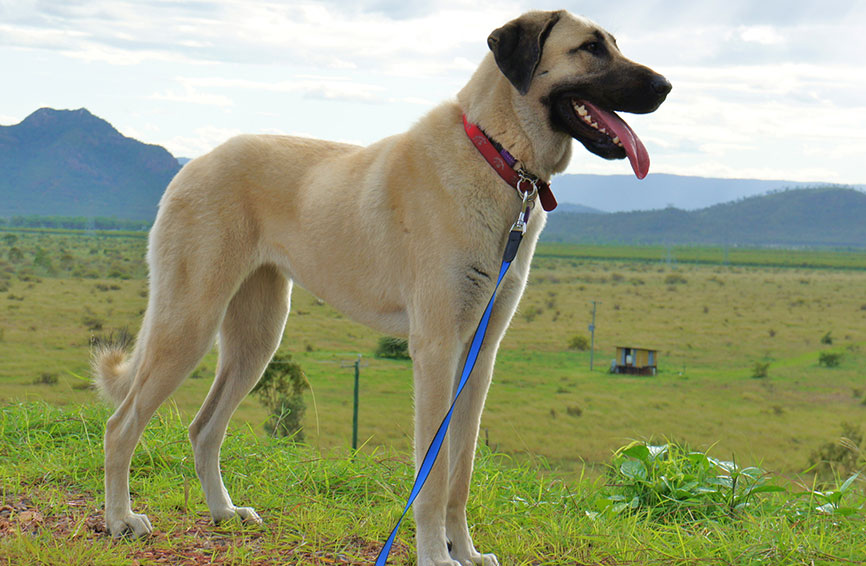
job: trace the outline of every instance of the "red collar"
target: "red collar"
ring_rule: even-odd
[[[523,179],[529,176],[524,171],[519,172],[514,169],[515,159],[506,149],[497,149],[494,144],[478,126],[469,122],[464,114],[463,116],[464,128],[468,137],[487,161],[501,177],[520,193],[525,191],[518,186]],[[557,203],[548,183],[537,179],[535,183],[538,189],[539,198],[545,211],[550,211],[556,208]]]

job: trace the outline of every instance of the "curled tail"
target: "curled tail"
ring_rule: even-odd
[[[129,347],[133,340],[129,333],[122,330],[116,337],[112,335],[107,338],[96,338],[93,344],[91,366],[94,378],[94,382],[102,398],[116,407],[124,400],[130,389],[134,373],[134,368],[129,353]]]

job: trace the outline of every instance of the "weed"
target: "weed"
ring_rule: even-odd
[[[615,513],[627,512],[640,512],[657,519],[677,521],[689,521],[701,518],[718,518],[734,516],[755,505],[760,494],[786,491],[773,483],[769,474],[756,467],[740,468],[735,462],[721,461],[677,443],[667,443],[662,445],[634,442],[617,450],[609,469],[609,480],[607,494],[596,501],[597,511]]]
[[[664,278],[664,283],[667,285],[679,285],[687,283],[687,279],[680,274],[676,273],[671,273]]]
[[[828,331],[828,332],[824,334],[820,340],[820,343],[826,345],[832,345],[833,343],[833,339],[831,335],[832,331]]]
[[[814,508],[819,513],[827,515],[834,515],[849,516],[857,514],[862,510],[862,506],[847,506],[843,505],[843,501],[853,490],[854,481],[861,477],[858,471],[849,477],[838,488],[823,491],[815,490],[811,490],[803,494],[809,496],[811,504],[813,500],[820,505]]]

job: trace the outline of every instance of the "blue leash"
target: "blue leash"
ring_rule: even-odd
[[[523,203],[520,215],[510,231],[496,285],[472,339],[470,348],[453,401],[428,448],[418,472],[406,505],[401,515],[377,557],[375,566],[385,566],[394,541],[402,521],[424,485],[436,461],[448,430],[455,406],[475,366],[488,326],[497,292],[503,279],[515,257],[524,234],[530,211],[537,195],[537,188],[533,180],[527,179],[532,185],[532,189],[522,194]]]

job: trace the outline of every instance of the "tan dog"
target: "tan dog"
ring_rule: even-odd
[[[150,298],[134,351],[104,345],[95,352],[94,367],[104,393],[118,405],[105,430],[106,524],[112,535],[151,533],[148,517],[132,513],[128,487],[129,467],[134,448],[152,414],[196,366],[218,335],[220,355],[215,381],[189,432],[197,470],[214,522],[237,516],[246,521],[262,521],[252,508],[234,506],[220,478],[219,451],[231,414],[261,375],[281,339],[288,312],[291,286],[294,281],[351,317],[384,333],[409,337],[414,374],[416,462],[421,459],[451,401],[459,369],[477,322],[494,286],[507,234],[522,204],[517,192],[502,180],[467,138],[460,115],[464,114],[518,159],[521,167],[544,180],[567,167],[573,137],[604,158],[629,158],[639,177],[647,173],[647,153],[629,127],[609,111],[652,112],[663,101],[671,86],[663,77],[623,57],[612,36],[588,20],[562,12],[530,12],[494,31],[488,40],[491,51],[457,98],[433,109],[410,130],[366,147],[281,136],[239,136],[185,166],[165,191],[149,240]],[[470,537],[465,510],[480,419],[497,348],[523,291],[536,241],[546,219],[543,210],[533,213],[523,245],[499,293],[486,340],[473,375],[455,410],[448,441],[415,506],[418,562],[421,566],[496,565],[496,556],[478,553]]]

